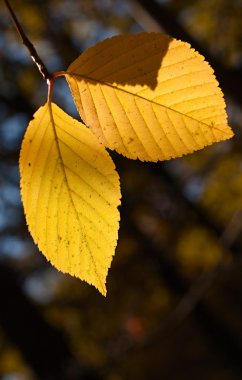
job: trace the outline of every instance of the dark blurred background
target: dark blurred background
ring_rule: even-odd
[[[92,287],[54,269],[37,250],[27,230],[19,193],[18,157],[23,134],[35,110],[45,102],[47,87],[20,41],[2,1],[0,5],[0,379],[5,380],[101,380],[142,380],[146,379],[183,380],[242,380],[242,173],[241,129],[242,119],[242,0],[236,0],[125,0],[11,0],[12,4],[26,32],[50,71],[64,70],[84,50],[93,44],[115,34],[136,33],[144,30],[165,32],[177,38],[190,42],[212,64],[225,95],[230,124],[236,134],[232,140],[217,144],[193,155],[163,163],[149,164],[128,160],[111,153],[120,174],[122,190],[121,223],[117,250],[108,278],[108,292],[106,300]],[[55,100],[65,111],[78,118],[71,96],[63,78],[57,78],[55,86]]]

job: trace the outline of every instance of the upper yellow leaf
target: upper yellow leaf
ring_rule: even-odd
[[[165,160],[187,154],[218,141],[228,139],[234,135],[228,126],[224,99],[212,69],[202,56],[192,49],[189,44],[158,33],[143,33],[136,35],[117,36],[99,43],[85,52],[70,65],[66,74],[76,105],[84,122],[88,125],[104,145],[130,158],[138,158],[145,161]]]
[[[82,279],[95,286],[102,294],[106,294],[105,281],[117,241],[119,214],[117,207],[120,203],[120,193],[119,178],[110,156],[89,129],[66,114],[54,104],[46,104],[37,111],[27,129],[22,145],[20,157],[21,193],[28,226],[33,238],[47,259],[51,261],[54,266],[63,272],[67,272]]]

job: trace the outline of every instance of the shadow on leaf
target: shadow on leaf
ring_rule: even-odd
[[[71,64],[67,71],[69,75],[74,75],[89,81],[93,84],[98,83],[115,84],[119,85],[144,86],[154,90],[158,84],[157,79],[158,72],[161,67],[163,59],[167,53],[169,45],[172,40],[171,37],[164,35],[153,33],[142,33],[137,35],[115,36],[100,43],[89,49],[85,52]]]

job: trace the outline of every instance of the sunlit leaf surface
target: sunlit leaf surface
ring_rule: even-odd
[[[192,49],[189,44],[158,33],[143,33],[136,35],[117,36],[99,43],[85,52],[70,65],[66,74],[76,105],[83,120],[92,130],[104,145],[130,158],[151,161],[165,160],[181,156],[200,149],[215,142],[228,139],[234,135],[228,126],[224,99],[212,69],[202,56]]]
[[[28,227],[35,241],[45,256],[58,269],[80,278],[95,286],[102,294],[106,294],[105,283],[108,269],[112,259],[117,240],[119,220],[119,213],[117,207],[120,203],[120,195],[119,178],[111,158],[89,129],[66,114],[54,104],[50,105],[46,104],[37,111],[29,125],[23,141],[20,158],[21,186],[21,191]]]

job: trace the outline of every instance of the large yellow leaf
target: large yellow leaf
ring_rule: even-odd
[[[130,158],[137,158],[147,161],[165,160],[190,153],[218,141],[228,139],[234,135],[228,126],[223,96],[212,69],[202,56],[192,49],[189,44],[172,38],[168,36],[155,33],[144,33],[136,35],[117,36],[99,43],[85,52],[70,65],[66,74],[76,105],[83,120],[92,130],[104,145]]]
[[[117,241],[119,214],[117,207],[120,203],[120,193],[119,178],[111,158],[89,129],[66,114],[54,104],[46,104],[37,111],[27,129],[22,145],[20,157],[21,193],[28,226],[35,241],[45,256],[58,269],[80,278],[95,286],[102,294],[106,294],[105,281]]]

